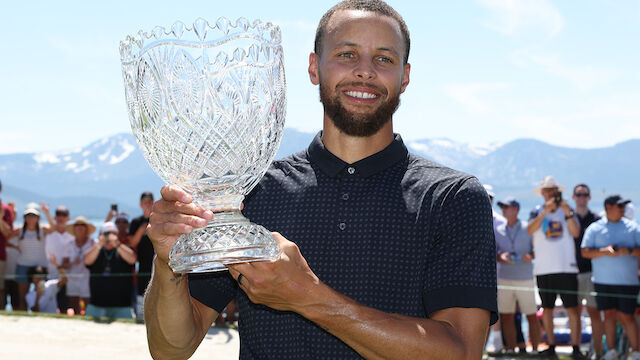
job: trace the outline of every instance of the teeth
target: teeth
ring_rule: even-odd
[[[348,96],[365,99],[369,99],[374,98],[377,96],[375,95],[370,93],[364,92],[348,91],[344,93],[348,95]]]

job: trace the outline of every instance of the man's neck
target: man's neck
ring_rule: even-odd
[[[56,231],[60,233],[61,234],[65,233],[66,231],[66,226],[64,225],[56,225]]]
[[[510,227],[512,227],[516,225],[518,221],[518,219],[516,218],[509,219],[508,217],[507,221],[507,225]]]
[[[581,217],[584,217],[589,211],[589,210],[588,206],[584,205],[586,206],[576,206],[576,207],[573,211]]]
[[[381,151],[394,141],[394,137],[393,133],[392,120],[388,121],[379,131],[372,135],[367,137],[359,137],[347,135],[336,128],[331,119],[330,120],[325,114],[322,141],[326,149],[334,155],[349,164],[354,163],[365,158]]]

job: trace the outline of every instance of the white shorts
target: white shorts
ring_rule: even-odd
[[[504,314],[513,314],[516,310],[516,302],[518,303],[520,312],[526,315],[536,314],[537,308],[535,301],[535,291],[534,280],[516,280],[500,279],[497,280],[498,284],[498,312]]]
[[[73,277],[69,277],[69,279],[66,285],[66,290],[67,296],[79,297],[84,298],[90,298],[90,293],[89,278],[83,277],[78,277],[74,279]]]

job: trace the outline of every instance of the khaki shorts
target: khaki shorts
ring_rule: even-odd
[[[589,294],[595,291],[594,284],[592,280],[592,272],[586,273],[580,273],[577,275],[578,283],[578,298],[579,304],[584,304],[586,301],[586,306],[591,307],[597,308],[597,304],[595,296]]]
[[[6,261],[4,261],[0,260],[0,291],[4,291],[5,275]]]
[[[498,279],[498,311],[502,314],[513,314],[516,310],[516,302],[518,303],[521,313],[528,315],[536,313],[537,309],[535,302],[535,291],[534,280],[518,280]]]

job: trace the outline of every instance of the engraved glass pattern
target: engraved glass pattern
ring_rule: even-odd
[[[242,17],[234,23],[221,17],[214,25],[199,17],[190,27],[178,21],[168,29],[159,26],[148,32],[141,31],[119,43],[126,99],[132,130],[143,154],[152,168],[166,183],[177,185],[193,197],[195,203],[215,211],[214,218],[207,226],[180,237],[170,253],[170,267],[179,273],[225,270],[224,264],[277,259],[279,250],[270,232],[242,216],[240,209],[243,199],[263,176],[277,151],[283,131],[286,105],[285,80],[280,29],[275,25],[257,20],[251,23]]]

